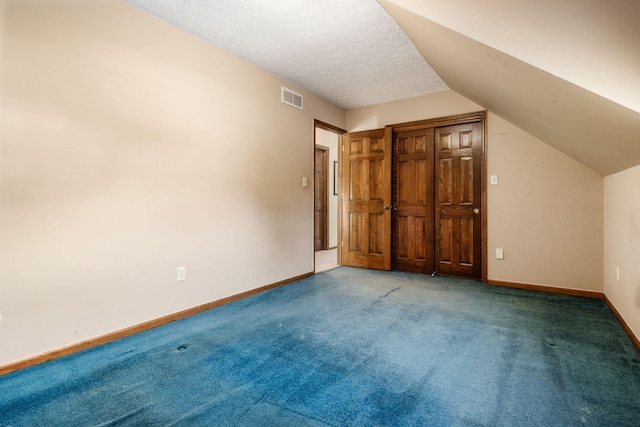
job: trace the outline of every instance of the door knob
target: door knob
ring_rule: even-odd
[[[477,214],[481,211],[477,208],[473,209],[474,214]]]
[[[384,204],[383,209],[386,210],[390,209],[390,206],[389,205],[385,205]]]

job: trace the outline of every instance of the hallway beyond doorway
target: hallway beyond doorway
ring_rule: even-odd
[[[337,248],[327,250],[319,251],[315,251],[315,273],[330,269],[337,266]]]

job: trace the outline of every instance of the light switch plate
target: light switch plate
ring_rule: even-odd
[[[496,259],[504,259],[504,250],[500,248],[497,248],[496,251]]]
[[[496,175],[491,175],[490,178],[490,184],[493,185],[497,185],[498,183],[498,176]]]
[[[308,183],[308,181],[307,177],[303,177],[302,180],[302,185],[303,187],[307,187]]]

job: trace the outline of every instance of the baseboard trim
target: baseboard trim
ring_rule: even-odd
[[[604,301],[617,319],[635,346],[640,353],[640,340],[635,335],[624,319],[613,304],[608,298],[605,293],[603,297]]]
[[[56,349],[15,361],[0,365],[0,375],[2,375],[21,369],[74,353],[137,333],[141,332],[178,320],[188,317],[219,306],[248,297],[255,294],[291,283],[314,275],[314,272],[310,272],[237,294],[174,313],[109,333],[75,343]]]
[[[604,293],[600,292],[563,288],[546,286],[514,282],[494,280],[490,279],[486,282],[493,285],[508,287],[531,290],[563,294],[575,296],[579,296],[592,298],[603,299],[604,297]]]
[[[312,276],[314,272],[304,274],[207,303],[122,329],[29,357],[5,364],[0,366],[0,376],[8,373],[80,351],[147,330],[232,302],[239,300],[264,291],[278,287]],[[640,341],[629,327],[613,304],[604,293],[592,291],[579,290],[513,282],[494,280],[489,279],[487,283],[493,285],[563,294],[601,299],[605,302],[627,334],[636,348],[640,351]]]
[[[635,335],[624,319],[620,314],[613,304],[608,298],[605,293],[600,292],[579,290],[553,287],[504,281],[492,280],[488,280],[489,284],[500,286],[548,292],[584,297],[595,298],[603,300],[612,312],[636,348],[640,351],[640,340]]]

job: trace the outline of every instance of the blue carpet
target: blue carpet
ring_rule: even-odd
[[[0,377],[0,426],[490,426],[640,426],[640,355],[604,303],[599,300],[498,287],[460,279],[340,267],[158,328]]]

